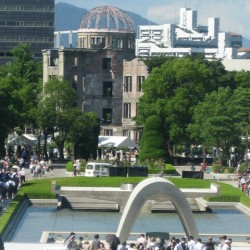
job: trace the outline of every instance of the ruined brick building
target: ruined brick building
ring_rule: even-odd
[[[70,83],[77,93],[76,105],[84,111],[93,111],[97,113],[101,120],[101,135],[112,135],[127,136],[136,141],[139,139],[139,130],[136,128],[135,123],[132,119],[137,113],[137,109],[139,98],[142,94],[141,85],[147,76],[147,70],[144,63],[135,58],[135,30],[133,22],[129,16],[118,8],[106,6],[102,6],[93,9],[83,17],[77,35],[77,48],[68,48],[60,47],[57,49],[43,50],[43,82],[46,83],[52,75],[61,77]]]

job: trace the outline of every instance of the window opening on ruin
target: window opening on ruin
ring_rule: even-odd
[[[123,108],[123,118],[131,118],[131,103],[124,103]]]
[[[111,81],[106,81],[104,82],[103,83],[103,96],[106,97],[112,97],[113,82]]]
[[[103,124],[108,124],[112,123],[112,109],[108,108],[103,108],[103,113],[102,120]]]
[[[137,76],[137,91],[140,92],[142,91],[142,84],[145,79],[145,76]]]
[[[113,130],[109,129],[104,129],[104,133],[103,131],[104,135],[105,136],[113,136]]]
[[[58,64],[58,59],[59,55],[58,54],[58,50],[50,50],[49,53],[49,66],[57,66]]]
[[[124,79],[124,92],[132,92],[132,76],[125,76]]]
[[[77,56],[73,56],[72,63],[73,66],[77,66],[78,64],[78,60]]]
[[[130,137],[130,130],[123,130],[123,136]]]
[[[122,38],[118,39],[117,40],[117,48],[124,48],[124,39],[120,39]]]
[[[135,48],[135,44],[134,39],[128,39],[128,49],[134,49]]]
[[[103,62],[102,66],[103,64],[103,69],[106,70],[111,70],[111,58],[103,58]]]

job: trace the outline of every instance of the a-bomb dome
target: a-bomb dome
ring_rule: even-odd
[[[135,30],[133,21],[125,12],[118,8],[110,6],[100,6],[90,10],[87,14],[83,16],[80,26],[80,29],[99,29],[118,30],[122,30],[133,31]]]

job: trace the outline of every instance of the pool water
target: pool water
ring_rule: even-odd
[[[97,212],[75,211],[66,209],[58,210],[53,207],[44,207],[32,206],[27,209],[12,238],[12,242],[29,242],[27,243],[39,242],[41,236],[43,231],[62,231],[101,232],[116,232],[122,214],[114,212]],[[227,210],[217,209],[210,213],[194,213],[194,216],[197,227],[200,234],[210,233],[213,234],[249,234],[250,217],[237,210]],[[136,233],[145,232],[166,232],[185,233],[177,213],[141,213],[136,220],[132,232]]]

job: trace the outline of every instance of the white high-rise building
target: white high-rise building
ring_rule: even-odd
[[[234,33],[220,32],[219,26],[220,22],[219,18],[208,18],[208,26],[197,25],[197,11],[192,10],[189,8],[180,8],[180,17],[179,24],[148,25],[139,26],[138,38],[136,40],[136,56],[140,57],[163,56],[169,56],[182,57],[186,55],[203,54],[206,58],[229,59],[238,58],[237,49],[242,47],[242,36]]]

